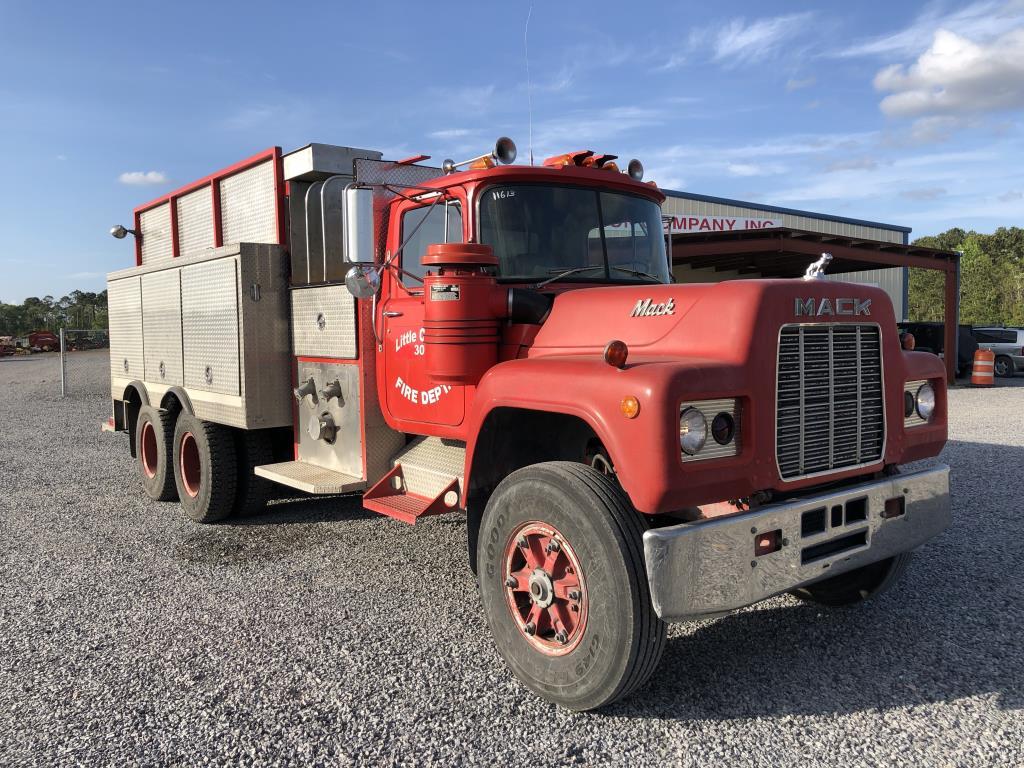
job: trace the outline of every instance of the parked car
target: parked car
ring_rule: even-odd
[[[980,347],[995,352],[994,372],[997,377],[1013,377],[1017,371],[1024,371],[1024,329],[1017,327],[975,327],[973,331]]]
[[[15,354],[16,347],[13,338],[9,336],[0,337],[0,357],[11,356]]]
[[[944,323],[938,322],[900,322],[898,326],[901,334],[909,332],[915,337],[915,350],[931,352],[944,358]],[[958,377],[969,373],[973,365],[974,352],[978,349],[979,345],[973,334],[971,326],[961,324],[958,328],[958,343],[956,373]]]

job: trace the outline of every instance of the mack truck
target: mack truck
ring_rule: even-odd
[[[497,650],[526,688],[573,711],[598,708],[630,695],[656,674],[669,623],[714,618],[784,593],[828,607],[858,603],[882,592],[905,572],[911,552],[950,524],[949,467],[931,461],[904,471],[902,465],[939,455],[948,434],[943,364],[933,355],[901,349],[892,304],[879,288],[818,279],[825,257],[802,280],[748,279],[709,284],[674,283],[661,215],[663,195],[635,160],[620,170],[613,155],[586,150],[561,153],[537,165],[515,164],[515,144],[504,137],[478,158],[431,167],[423,155],[393,161],[372,150],[314,143],[288,153],[272,148],[136,208],[132,227],[115,226],[112,235],[135,240],[135,264],[108,278],[112,414],[104,429],[126,433],[143,492],[157,501],[174,501],[197,524],[257,513],[277,493],[321,495],[335,505],[358,493],[365,508],[408,524],[439,514],[465,515],[469,563]]]

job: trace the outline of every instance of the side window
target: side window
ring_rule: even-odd
[[[429,244],[448,242],[463,242],[463,236],[461,206],[456,203],[451,203],[446,206],[440,202],[432,206],[428,205],[406,211],[402,217],[401,232],[402,242],[406,244],[401,254],[402,282],[406,287],[415,288],[422,286],[422,281],[411,276],[422,278],[425,272],[421,260]],[[445,235],[446,210],[447,212],[447,239]]]

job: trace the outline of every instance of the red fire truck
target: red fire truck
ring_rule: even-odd
[[[881,289],[814,279],[824,261],[803,280],[746,280],[712,284],[673,284],[661,219],[662,194],[634,160],[621,172],[612,156],[583,150],[550,157],[539,166],[515,164],[513,142],[501,138],[490,154],[431,168],[422,156],[390,162],[373,151],[313,143],[291,153],[270,149],[136,209],[132,228],[116,226],[112,235],[134,235],[136,265],[108,276],[113,416],[107,428],[127,433],[143,489],[153,500],[178,500],[188,517],[205,524],[261,509],[274,483],[311,494],[361,493],[365,508],[410,524],[429,514],[463,514],[468,522],[468,558],[498,650],[524,685],[547,699],[576,710],[596,708],[630,694],[654,674],[665,645],[666,623],[717,616],[784,592],[831,607],[861,601],[886,588],[902,573],[913,549],[942,531],[950,521],[947,466],[901,473],[900,464],[938,455],[947,437],[947,403],[942,364],[935,356],[901,349],[892,306]]]

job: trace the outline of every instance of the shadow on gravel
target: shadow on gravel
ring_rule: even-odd
[[[274,500],[259,514],[235,518],[224,521],[223,525],[244,527],[251,526],[301,524],[340,521],[351,521],[375,518],[380,516],[364,509],[361,503],[361,495],[350,495],[300,497]]]
[[[1019,598],[1024,582],[1019,567],[1020,541],[1024,540],[1024,515],[1019,514],[1019,473],[1024,464],[1024,447],[950,441],[940,459],[952,466],[953,521],[951,528],[916,554],[902,582],[874,601],[838,610],[800,603],[776,608],[749,610],[699,625],[691,635],[671,638],[656,676],[643,690],[602,714],[621,717],[694,720],[837,714],[931,704],[975,696],[993,696],[1001,710],[1024,709],[1024,655],[1018,641],[1024,634],[1024,611]]]

